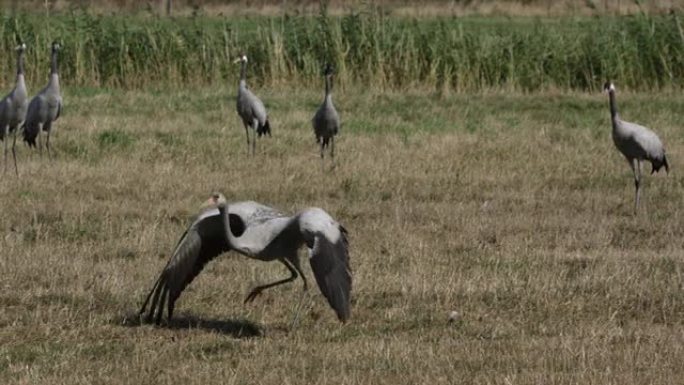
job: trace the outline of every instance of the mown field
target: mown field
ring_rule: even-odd
[[[234,85],[211,88],[146,92],[67,87],[65,112],[54,138],[56,157],[52,162],[20,147],[20,179],[8,172],[0,184],[1,197],[0,381],[7,384],[142,383],[540,383],[675,383],[682,378],[684,330],[682,189],[683,103],[675,94],[619,94],[623,116],[652,125],[666,139],[673,172],[646,178],[642,211],[632,216],[633,187],[630,170],[611,142],[605,94],[553,93],[527,95],[491,92],[437,97],[431,91],[362,93],[352,88],[338,90],[335,99],[345,124],[338,142],[338,169],[322,174],[308,119],[322,96],[315,90],[258,89],[271,111],[275,137],[258,142],[258,157],[249,157],[233,106]],[[209,193],[218,190],[234,200],[254,199],[290,211],[312,206],[324,207],[349,229],[354,283],[352,321],[341,326],[315,287],[300,326],[291,330],[290,321],[301,289],[301,282],[267,292],[250,306],[241,303],[251,286],[285,275],[283,267],[229,254],[213,262],[179,300],[177,320],[165,328],[138,324],[133,316],[183,230]],[[460,322],[447,323],[449,311],[462,313]]]
[[[64,108],[52,140],[55,159],[19,145],[19,179],[9,170],[0,179],[0,383],[5,384],[279,384],[302,383],[361,384],[470,383],[493,384],[674,384],[684,378],[683,202],[684,106],[680,15],[548,19],[518,18],[406,19],[373,14],[310,17],[180,18],[101,16],[75,12],[57,15],[46,26],[38,14],[3,15],[0,21],[0,52],[10,52],[18,36],[28,42],[27,79],[31,95],[44,85],[48,42],[58,38],[64,46],[61,64]],[[242,301],[252,287],[287,275],[282,266],[228,254],[212,262],[180,298],[173,323],[159,327],[139,323],[135,314],[186,226],[213,191],[222,191],[229,200],[255,200],[291,212],[314,205],[326,209],[349,230],[354,278],[351,322],[341,325],[314,286],[298,327],[289,324],[301,293],[301,281],[267,291],[251,305]],[[597,91],[607,76],[615,80],[622,118],[651,126],[665,142],[672,173],[645,177],[641,211],[633,216],[633,182],[630,168],[612,144],[607,96]],[[234,109],[238,67],[228,61],[244,49],[250,57],[249,83],[269,109],[274,137],[258,141],[256,158],[248,156],[243,129]],[[332,58],[339,75],[333,98],[344,123],[336,145],[338,168],[322,172],[310,120],[322,97],[321,64]],[[0,57],[3,93],[13,85],[13,56]],[[457,322],[447,322],[452,310],[462,315]],[[345,34],[348,24],[365,33]]]

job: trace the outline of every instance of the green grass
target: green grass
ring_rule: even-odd
[[[248,156],[242,127],[234,110],[234,85],[159,89],[153,91],[65,87],[65,109],[52,138],[56,158],[51,162],[22,145],[18,148],[20,179],[9,172],[0,179],[0,277],[0,382],[7,384],[140,383],[395,383],[675,383],[682,379],[684,299],[681,285],[683,240],[682,207],[683,100],[674,93],[617,93],[622,118],[649,125],[664,139],[671,162],[671,175],[645,176],[641,213],[632,216],[633,188],[630,169],[611,143],[607,95],[575,92],[444,94],[423,90],[356,93],[353,87],[336,89],[334,99],[344,123],[336,144],[338,168],[322,174],[309,120],[322,97],[320,90],[254,87],[269,108],[274,138],[259,140],[256,159]],[[314,205],[326,209],[349,230],[354,281],[351,323],[340,325],[315,286],[298,329],[288,327],[302,282],[274,289],[247,306],[241,302],[251,287],[285,275],[283,267],[229,254],[209,264],[178,301],[176,321],[166,328],[140,325],[133,316],[182,232],[209,193],[220,190],[231,200],[256,200],[291,212]],[[452,309],[463,314],[459,323],[446,322]]]
[[[316,17],[285,13],[281,16],[220,17],[216,16],[181,16],[172,19],[141,15],[133,16],[97,15],[78,10],[51,15],[49,21],[39,13],[0,14],[0,52],[10,53],[20,38],[28,44],[27,67],[29,83],[36,87],[45,81],[49,57],[48,46],[53,39],[63,42],[61,65],[64,84],[81,87],[86,93],[99,87],[162,89],[169,86],[203,86],[221,83],[234,83],[239,68],[231,62],[243,51],[250,57],[249,74],[252,83],[286,87],[318,84],[323,63],[330,62],[336,66],[338,82],[349,86],[363,84],[370,88],[401,89],[408,87],[434,89],[440,92],[497,89],[532,91],[555,89],[568,90],[597,90],[609,77],[627,88],[645,90],[682,87],[684,76],[684,37],[681,14],[661,15],[640,14],[620,17],[563,17],[555,18],[521,17],[514,18],[473,16],[422,18],[388,17],[380,8],[360,6],[338,17],[322,12]],[[12,81],[14,55],[6,55],[0,62],[0,71],[6,82]]]

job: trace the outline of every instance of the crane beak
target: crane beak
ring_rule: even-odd
[[[241,58],[238,58],[234,60],[233,63],[237,64],[237,63],[241,62]]]

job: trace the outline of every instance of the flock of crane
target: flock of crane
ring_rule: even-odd
[[[40,143],[40,131],[46,132],[46,146],[49,158],[51,157],[50,148],[50,134],[53,122],[59,118],[62,106],[62,100],[59,83],[58,62],[58,54],[60,47],[59,42],[53,42],[51,46],[51,70],[48,84],[29,101],[25,81],[23,64],[26,47],[23,43],[16,47],[17,55],[17,73],[15,87],[0,102],[0,140],[4,140],[4,167],[6,173],[7,165],[9,134],[13,134],[13,140],[12,151],[16,175],[18,176],[18,169],[16,159],[16,137],[18,130],[22,130],[24,140],[31,146],[35,147],[38,139],[38,147],[42,150]]]
[[[248,257],[264,261],[279,260],[288,270],[291,276],[274,282],[256,287],[246,296],[245,303],[251,302],[265,289],[293,281],[300,276],[303,282],[304,295],[308,290],[308,283],[301,268],[298,250],[305,245],[309,250],[309,262],[319,288],[341,322],[349,320],[352,279],[349,258],[347,230],[321,208],[310,208],[289,216],[273,208],[252,201],[228,203],[222,194],[214,193],[206,203],[203,210],[182,236],[172,255],[145,300],[139,313],[142,317],[147,310],[146,322],[160,323],[166,306],[168,321],[172,318],[176,300],[184,289],[211,259],[231,250]],[[271,135],[271,129],[264,103],[248,89],[246,82],[246,72],[247,58],[244,54],[234,61],[241,64],[236,107],[245,128],[248,151],[255,156],[256,138],[266,134]],[[334,138],[339,130],[340,121],[331,96],[333,70],[328,64],[324,70],[325,82],[325,92],[324,101],[313,117],[312,122],[315,136],[320,145],[322,168],[325,148],[329,145],[334,167]],[[295,320],[298,316],[302,301],[300,300]]]
[[[168,322],[172,318],[175,304],[182,292],[201,271],[208,261],[228,251],[234,251],[245,256],[264,261],[279,260],[288,270],[291,276],[271,283],[255,287],[246,297],[245,303],[250,302],[266,289],[302,278],[305,294],[308,284],[300,264],[298,250],[305,245],[308,249],[310,265],[319,288],[341,322],[349,320],[352,277],[349,261],[349,246],[346,229],[321,208],[310,208],[293,215],[288,215],[270,207],[252,201],[230,202],[220,193],[213,193],[197,217],[182,235],[171,256],[143,303],[139,314],[149,322],[160,323],[166,306]],[[62,100],[60,92],[57,58],[60,47],[55,41],[52,46],[50,79],[47,86],[28,102],[23,69],[24,43],[17,47],[17,75],[15,88],[0,102],[0,139],[5,141],[5,173],[7,168],[9,133],[14,135],[12,150],[16,172],[18,176],[15,148],[17,132],[21,130],[25,141],[31,146],[40,146],[40,131],[46,132],[46,147],[50,157],[49,141],[52,124],[60,115]],[[608,93],[614,144],[627,160],[634,174],[635,192],[634,211],[638,210],[641,188],[641,165],[645,160],[652,164],[652,172],[658,172],[663,165],[669,173],[669,165],[662,142],[654,132],[643,126],[621,120],[617,112],[614,84],[606,82],[603,90]],[[254,156],[257,137],[272,133],[266,110],[261,100],[248,89],[246,82],[247,55],[241,55],[235,62],[241,64],[237,98],[237,111],[245,127],[249,152]],[[334,138],[339,133],[340,119],[331,99],[333,68],[328,64],[325,69],[325,98],[312,120],[313,130],[320,147],[320,154],[323,166],[324,150],[329,146],[334,168]]]

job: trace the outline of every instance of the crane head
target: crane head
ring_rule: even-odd
[[[327,63],[324,69],[324,76],[328,76],[333,75],[334,69],[333,71],[333,66],[329,63]]]
[[[234,60],[234,63],[247,63],[248,61],[247,57],[243,52],[238,58]]]
[[[22,43],[15,47],[16,52],[17,51],[20,52],[24,52],[26,49],[26,44],[24,43]]]
[[[603,91],[606,92],[614,92],[615,90],[615,88],[612,82],[608,81],[604,84]]]
[[[217,192],[213,192],[215,193],[212,193],[208,200],[200,207],[205,208],[214,208],[226,204],[226,200],[225,196],[221,193]]]
[[[51,45],[53,53],[54,52],[59,51],[61,49],[61,45],[57,41],[53,41]]]

